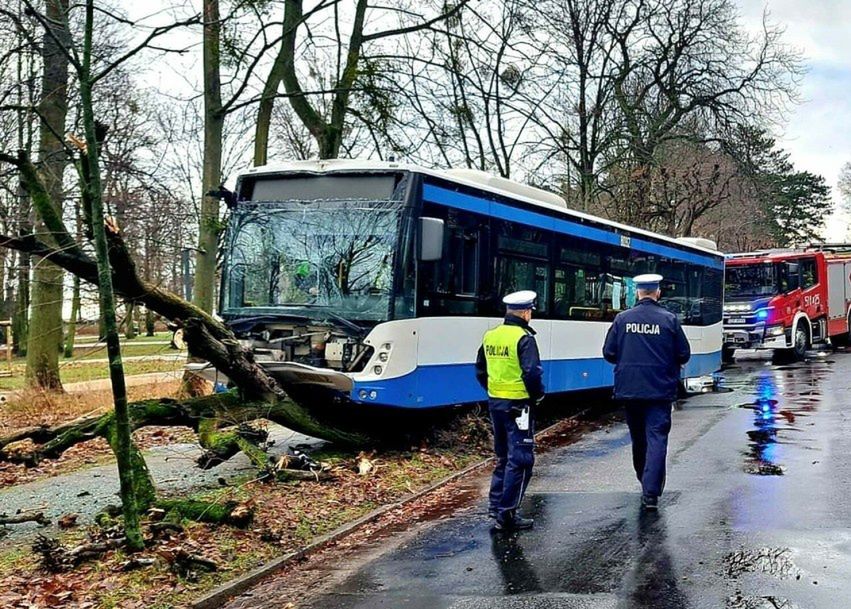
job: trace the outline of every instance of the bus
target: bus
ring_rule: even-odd
[[[225,236],[219,314],[261,363],[293,395],[304,401],[320,395],[342,408],[433,409],[484,401],[487,397],[475,379],[474,362],[484,332],[502,322],[504,294],[523,289],[535,290],[539,296],[533,321],[549,394],[612,386],[613,368],[602,359],[601,346],[613,317],[636,303],[635,275],[652,272],[664,275],[661,304],[679,316],[694,353],[683,371],[683,378],[707,377],[721,368],[724,257],[708,241],[670,238],[568,209],[564,200],[553,193],[470,169],[435,170],[393,162],[353,160],[298,161],[252,168],[238,176]]]

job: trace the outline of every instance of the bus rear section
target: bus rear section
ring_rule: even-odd
[[[849,277],[851,258],[848,253],[826,250],[820,246],[797,250],[774,250],[728,255],[725,264],[724,340],[723,354],[726,361],[731,361],[738,349],[767,350],[802,360],[810,348],[848,334],[848,306],[851,295],[851,281]]]

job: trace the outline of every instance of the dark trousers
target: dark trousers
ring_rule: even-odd
[[[632,449],[633,463],[637,478],[642,483],[643,495],[657,497],[661,495],[665,485],[668,438],[671,427],[672,402],[668,401],[661,402],[641,401],[625,401],[626,418],[632,441]]]
[[[490,399],[489,409],[493,430],[496,462],[492,477],[489,499],[489,510],[497,513],[497,517],[501,519],[513,516],[521,501],[531,478],[534,461],[534,427],[530,415],[529,429],[524,431],[519,429],[515,420],[519,414],[518,410],[527,404],[523,401]]]

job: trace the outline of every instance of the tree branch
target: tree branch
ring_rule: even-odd
[[[393,30],[389,30],[363,35],[362,42],[364,43],[383,38],[408,34],[420,31],[429,28],[436,23],[450,18],[459,13],[469,2],[469,0],[459,0],[450,10],[435,17],[423,23]]]

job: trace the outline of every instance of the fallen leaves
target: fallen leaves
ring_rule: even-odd
[[[153,605],[184,606],[189,600],[227,578],[245,572],[278,555],[296,551],[318,537],[360,517],[381,505],[391,504],[488,453],[471,450],[436,449],[423,445],[407,451],[373,451],[315,459],[331,482],[317,482],[312,479],[283,484],[244,484],[219,487],[206,491],[203,498],[221,504],[234,502],[233,515],[254,513],[254,521],[244,530],[189,521],[172,523],[163,510],[153,509],[147,513],[148,549],[128,557],[120,548],[111,548],[94,560],[81,562],[70,571],[52,574],[39,569],[31,553],[26,556],[19,569],[0,571],[0,607],[19,609],[38,607],[72,609],[107,605],[131,609],[142,609]],[[363,527],[363,535],[369,536],[382,527],[404,527],[424,517],[440,517],[448,507],[465,498],[465,491],[453,487],[386,514],[379,522]],[[59,534],[67,551],[79,547],[83,530],[77,527]],[[158,442],[170,437],[169,430],[150,434]],[[344,548],[348,541],[341,541],[338,546]],[[300,462],[288,460],[288,466]],[[310,474],[310,467],[301,473]]]
[[[57,522],[58,526],[62,529],[68,529],[77,526],[78,514],[74,513],[69,513],[60,517]]]

